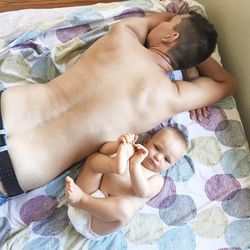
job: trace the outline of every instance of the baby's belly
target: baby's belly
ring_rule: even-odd
[[[122,197],[122,198],[130,200],[131,204],[134,206],[135,212],[136,212],[142,208],[142,206],[151,198],[144,198],[136,196],[134,192],[131,183],[130,178],[126,173],[122,176],[115,174],[105,174],[102,179],[102,182],[100,188],[101,191],[110,197]]]

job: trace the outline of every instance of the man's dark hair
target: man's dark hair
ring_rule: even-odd
[[[217,40],[217,33],[213,25],[209,23],[207,19],[196,12],[192,11],[189,17],[182,18],[180,23],[173,28],[179,33],[179,37],[177,42],[168,52],[167,50],[167,55],[172,63],[173,69],[183,69],[192,67],[197,65],[209,57],[213,52],[215,48]]]

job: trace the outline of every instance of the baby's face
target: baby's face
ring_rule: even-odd
[[[143,163],[144,167],[145,167],[150,170],[156,172],[160,172],[164,171],[168,169],[173,165],[180,159],[183,157],[186,152],[186,146],[178,140],[174,134],[170,131],[165,131],[162,133],[158,133],[154,135],[154,136],[144,143],[144,145],[148,150],[148,156],[144,159]]]

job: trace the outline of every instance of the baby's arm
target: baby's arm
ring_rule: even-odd
[[[145,158],[147,156],[148,152],[146,148],[140,144],[135,144],[136,151],[134,154],[131,158],[129,163],[130,163],[129,167],[130,175],[132,186],[134,191],[137,196],[146,198],[147,197],[153,197],[158,193],[159,193],[162,187],[163,187],[164,181],[161,175],[160,174],[156,174],[148,178],[146,178],[146,177],[142,170],[143,166],[142,167],[142,162]]]

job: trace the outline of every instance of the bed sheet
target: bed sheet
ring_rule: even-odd
[[[145,205],[142,209],[126,227],[116,233],[97,242],[86,239],[75,231],[67,215],[67,202],[64,194],[66,174],[74,178],[78,175],[80,165],[76,165],[45,186],[14,198],[0,205],[0,246],[2,250],[19,249],[70,249],[127,249],[146,250],[150,249],[171,250],[241,250],[250,249],[250,158],[249,149],[236,105],[233,97],[229,97],[214,105],[208,118],[202,122],[198,123],[190,120],[187,112],[179,114],[169,121],[163,122],[160,127],[171,124],[180,128],[185,132],[189,139],[189,145],[188,154],[172,168],[164,174],[164,187],[158,195]],[[62,73],[79,58],[82,53],[97,39],[108,31],[114,22],[129,16],[140,16],[152,11],[163,12],[167,8],[171,11],[172,1],[142,0],[134,0],[117,3],[99,4],[93,6],[65,8],[45,10],[25,10],[0,14],[0,23],[5,23],[6,29],[0,31],[0,88],[6,88],[14,85],[31,84],[43,84]],[[188,0],[190,8],[205,15],[204,8],[195,1]]]

